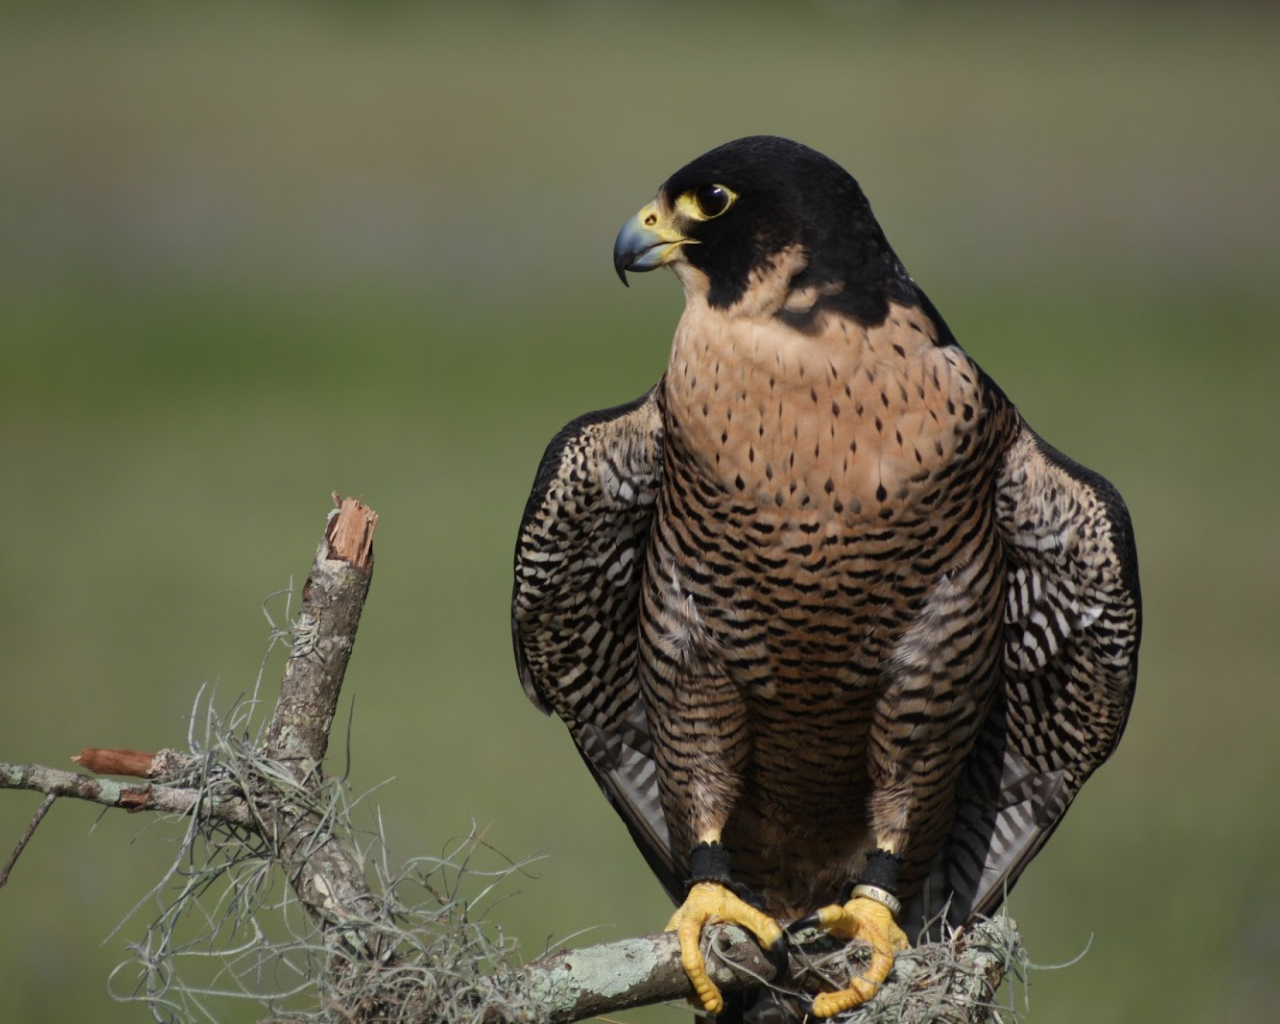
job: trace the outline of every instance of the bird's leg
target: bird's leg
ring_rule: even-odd
[[[729,857],[720,841],[719,829],[702,833],[699,843],[691,850],[691,875],[686,899],[670,920],[665,930],[676,932],[680,942],[682,966],[694,987],[697,1000],[706,1012],[717,1016],[724,1008],[723,996],[708,974],[700,946],[701,933],[708,923],[738,924],[754,935],[782,972],[785,968],[787,952],[784,933],[776,921],[738,896],[730,889]]]
[[[795,931],[815,926],[844,941],[858,939],[869,943],[872,953],[871,962],[863,973],[854,979],[846,990],[818,994],[813,1003],[813,1014],[817,1017],[829,1017],[860,1005],[873,997],[890,973],[896,953],[909,948],[908,938],[894,920],[902,908],[895,894],[901,859],[890,850],[878,848],[869,852],[865,866],[846,903],[826,907],[793,923],[788,930]]]

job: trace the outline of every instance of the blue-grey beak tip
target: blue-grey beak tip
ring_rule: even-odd
[[[660,266],[662,261],[658,257],[663,245],[663,239],[643,223],[642,215],[638,214],[623,225],[616,238],[613,251],[614,267],[621,281],[628,286],[626,271],[645,272]]]
[[[629,287],[626,272],[643,247],[636,244],[636,234],[632,222],[628,222],[619,233],[615,241],[613,252],[613,261],[616,273],[624,285]]]

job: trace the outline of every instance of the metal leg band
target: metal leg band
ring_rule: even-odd
[[[879,903],[888,908],[892,916],[896,918],[901,913],[901,902],[890,892],[877,886],[866,884],[857,884],[852,891],[852,897],[856,898],[860,897],[870,899]]]

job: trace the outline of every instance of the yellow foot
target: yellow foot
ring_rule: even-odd
[[[846,941],[858,939],[869,943],[873,952],[871,962],[863,974],[853,979],[849,988],[838,992],[819,994],[813,1001],[813,1014],[817,1017],[830,1017],[862,1004],[874,996],[892,969],[895,954],[909,947],[908,938],[895,922],[889,908],[877,901],[863,897],[856,897],[842,907],[833,905],[823,908],[804,920],[804,924],[820,927],[835,937]]]
[[[665,930],[676,932],[680,941],[682,965],[692,984],[703,1010],[717,1016],[725,1007],[722,994],[708,975],[700,947],[702,929],[709,923],[719,922],[738,925],[750,931],[775,960],[785,956],[785,939],[782,929],[772,918],[746,903],[723,886],[715,882],[699,882],[692,887],[684,903],[672,917]]]

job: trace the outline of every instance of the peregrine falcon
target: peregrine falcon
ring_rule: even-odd
[[[555,436],[542,459],[518,534],[513,605],[515,655],[527,697],[565,722],[582,757],[678,908],[671,922],[699,1002],[713,1015],[725,1006],[699,951],[701,930],[711,920],[739,923],[775,954],[784,949],[783,923],[811,924],[872,946],[871,965],[847,990],[818,995],[812,1011],[827,1017],[871,999],[900,951],[932,921],[960,925],[997,907],[1056,827],[1085,780],[1116,748],[1133,700],[1141,619],[1136,553],[1128,511],[1113,485],[1042,441],[992,379],[967,354],[891,248],[857,182],[836,163],[810,148],[776,137],[748,137],[717,147],[676,172],[618,235],[613,256],[618,275],[670,266],[686,293],[664,377],[639,400],[577,418]]]

